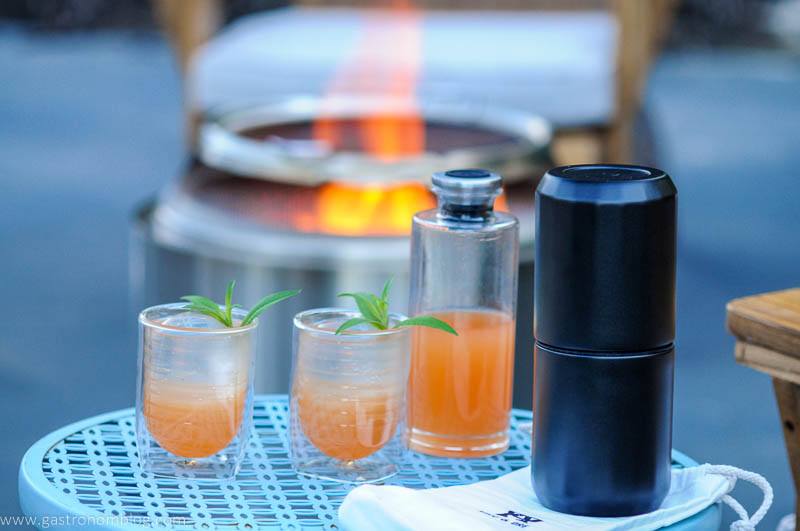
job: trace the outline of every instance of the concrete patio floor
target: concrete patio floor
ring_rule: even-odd
[[[166,44],[155,35],[110,33],[52,36],[31,34],[11,26],[0,27],[0,253],[0,284],[7,307],[0,322],[0,515],[20,514],[16,496],[16,468],[25,449],[43,434],[79,418],[131,405],[134,399],[136,335],[134,310],[128,302],[127,240],[130,211],[179,171],[183,155],[179,82]],[[661,57],[651,77],[646,106],[655,127],[660,165],[674,176],[680,192],[678,343],[674,445],[699,461],[735,465],[763,473],[776,489],[776,500],[763,528],[772,530],[781,516],[793,510],[794,495],[769,378],[733,364],[733,342],[724,329],[725,303],[731,298],[800,284],[800,59],[779,51],[720,50],[671,52]],[[742,486],[735,494],[753,511],[759,499],[756,490]]]

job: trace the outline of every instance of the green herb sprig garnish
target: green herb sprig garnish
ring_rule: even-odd
[[[389,309],[389,293],[393,279],[389,278],[384,285],[380,296],[365,292],[347,292],[339,293],[338,297],[349,297],[354,299],[361,315],[346,321],[336,330],[335,334],[340,334],[346,330],[362,324],[368,324],[379,330],[386,330],[390,328]],[[457,332],[447,323],[432,316],[422,315],[403,320],[395,324],[393,328],[398,328],[410,326],[423,326],[441,330],[457,336]]]
[[[224,308],[209,298],[197,295],[188,295],[180,298],[189,303],[187,309],[193,311],[212,317],[227,327],[232,328],[235,326],[233,320],[232,312],[234,308],[241,308],[240,304],[232,304],[233,293],[236,282],[233,280],[228,285],[226,291]],[[269,307],[279,302],[297,295],[302,290],[286,290],[267,295],[256,303],[241,322],[239,326],[246,326],[250,324],[262,313]]]

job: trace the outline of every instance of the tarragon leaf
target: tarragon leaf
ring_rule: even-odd
[[[226,291],[225,300],[225,309],[227,321],[227,325],[231,327],[233,326],[232,315],[233,306],[232,305],[232,300],[233,292],[236,282],[237,281],[233,280],[228,284]]]
[[[340,297],[350,297],[354,299],[359,310],[365,319],[375,322],[379,324],[378,328],[382,330],[388,328],[388,323],[386,317],[381,310],[380,301],[374,294],[362,292],[344,292],[337,295]]]
[[[226,315],[214,301],[205,297],[196,295],[189,295],[180,298],[190,303],[188,309],[210,316],[217,320],[225,326],[230,326],[227,321]]]
[[[189,302],[194,305],[206,307],[212,310],[216,310],[221,311],[218,305],[212,300],[206,297],[201,296],[197,295],[188,295],[181,297],[181,299]]]
[[[449,333],[458,336],[458,334],[452,326],[441,320],[432,316],[424,315],[421,316],[413,317],[397,323],[396,327],[421,326],[438,329]]]
[[[388,328],[389,320],[389,314],[388,301],[381,299],[376,299],[376,305],[378,306],[379,312],[380,322],[384,323]]]
[[[269,307],[281,301],[295,296],[301,292],[301,290],[286,290],[284,291],[276,292],[261,299],[249,312],[242,321],[242,326],[247,326]]]
[[[388,301],[389,293],[391,289],[393,282],[393,277],[390,277],[385,283],[382,290],[380,298],[388,304]]]
[[[384,284],[380,297],[364,292],[347,292],[339,293],[338,297],[350,297],[354,299],[362,316],[346,320],[337,330],[336,334],[360,324],[370,324],[379,330],[385,330],[389,328],[389,295],[392,285],[393,279],[389,278]],[[435,317],[426,315],[422,315],[406,319],[396,324],[394,328],[413,326],[424,326],[441,330],[454,335],[459,335],[451,325]]]

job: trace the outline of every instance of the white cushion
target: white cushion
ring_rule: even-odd
[[[288,8],[244,17],[227,27],[201,49],[192,62],[188,83],[192,106],[203,108],[219,105],[242,104],[289,95],[321,95],[329,93],[332,80],[342,68],[366,56],[380,66],[361,82],[380,85],[406,62],[415,63],[415,48],[407,43],[421,42],[422,57],[417,78],[417,96],[422,98],[518,108],[540,114],[557,126],[608,124],[613,112],[617,30],[614,17],[607,12],[471,11],[429,11],[418,14],[421,32],[414,38],[413,19],[395,17],[390,11],[347,9]]]

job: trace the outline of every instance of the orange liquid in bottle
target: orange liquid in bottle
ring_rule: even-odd
[[[459,332],[457,337],[434,329],[418,327],[413,331],[411,371],[409,385],[409,410],[410,448],[423,453],[440,456],[478,457],[500,453],[508,447],[508,428],[513,378],[515,321],[508,315],[490,310],[441,312],[433,314],[451,325]]]
[[[187,458],[200,458],[212,455],[229,445],[239,430],[243,417],[246,393],[244,388],[225,391],[213,390],[206,385],[182,384],[164,381],[151,383],[145,386],[143,412],[149,432],[161,447],[175,455]]]
[[[366,457],[381,449],[395,433],[401,415],[402,397],[402,390],[394,391],[379,388],[355,390],[351,388],[308,379],[297,382],[294,392],[297,400],[298,414],[304,433],[315,447],[327,456],[346,461],[352,461]]]

